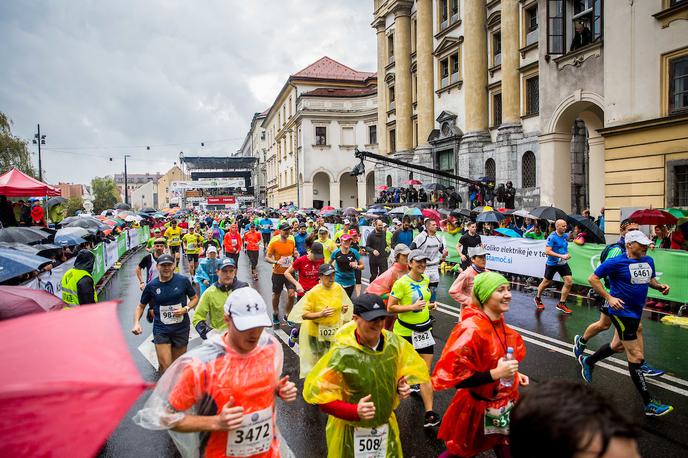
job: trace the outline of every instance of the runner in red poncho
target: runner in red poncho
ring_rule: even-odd
[[[528,376],[518,373],[518,364],[525,356],[526,350],[521,336],[504,323],[503,313],[508,311],[511,295],[508,281],[501,275],[494,272],[485,272],[476,276],[473,289],[474,303],[464,309],[461,322],[454,328],[435,367],[432,379],[433,389],[440,390],[456,387],[457,391],[444,417],[438,436],[445,442],[448,450],[440,457],[472,457],[493,448],[498,458],[508,456],[508,451],[509,413],[519,395],[517,387],[529,384]],[[513,360],[508,361],[504,359],[509,347],[513,348]],[[510,379],[512,386],[504,386],[500,379]]]

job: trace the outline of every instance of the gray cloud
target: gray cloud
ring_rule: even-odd
[[[38,121],[48,138],[42,162],[48,181],[89,182],[91,178],[121,171],[123,154],[132,154],[128,162],[131,173],[166,171],[183,151],[187,154],[224,154],[238,150],[254,113],[269,107],[288,76],[325,55],[359,70],[374,71],[376,65],[375,32],[370,28],[372,4],[371,0],[221,0],[97,1],[3,0],[0,6],[0,109],[14,121],[14,134],[31,139]],[[148,152],[144,145],[154,145]]]

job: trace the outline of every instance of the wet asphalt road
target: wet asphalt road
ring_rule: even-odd
[[[613,399],[621,411],[640,420],[643,432],[640,444],[642,457],[688,457],[688,438],[684,432],[688,426],[688,356],[685,351],[688,346],[688,330],[661,324],[648,315],[644,321],[647,361],[666,370],[669,374],[651,381],[650,389],[654,396],[675,407],[675,411],[661,418],[647,418],[643,415],[641,402],[630,380],[623,357],[618,356],[597,368],[594,374],[593,387]],[[571,316],[563,316],[554,310],[556,298],[544,297],[547,309],[539,315],[533,311],[532,292],[515,287],[511,308],[506,321],[518,330],[526,341],[527,355],[520,370],[531,378],[531,389],[537,389],[537,382],[557,378],[580,381],[579,365],[572,356],[570,343],[576,333],[582,333],[587,324],[597,319],[599,311],[574,297],[568,304],[574,311]],[[290,451],[297,457],[325,457],[327,453],[325,439],[326,416],[300,398],[288,405],[278,400],[278,427]],[[119,316],[132,356],[144,379],[155,382],[157,373],[137,348],[151,332],[151,325],[142,319],[143,335],[135,336],[130,333],[133,312],[140,295],[134,269],[144,251],[132,255],[103,291],[107,299],[120,298]],[[100,457],[174,457],[179,455],[166,432],[145,430],[132,423],[131,418],[149,396],[145,392],[120,424],[101,451]],[[413,396],[401,404],[397,411],[405,457],[436,457],[444,450],[443,443],[436,438],[436,430],[426,431],[422,428],[423,410],[420,398]],[[455,277],[450,274],[442,278],[438,294],[440,305],[433,331],[436,342],[436,360],[457,320],[456,304],[446,294]],[[270,303],[270,264],[259,262],[259,282],[249,281]],[[284,343],[284,373],[290,375],[292,380],[298,380],[298,356]],[[435,394],[435,410],[441,414],[445,411],[455,393],[451,390]],[[239,264],[239,279],[249,280],[248,258],[242,254]],[[612,335],[609,331],[590,342],[591,349],[610,340]],[[494,456],[490,451],[480,457]],[[297,387],[302,389],[302,381],[297,381]],[[189,348],[199,345],[197,340]]]

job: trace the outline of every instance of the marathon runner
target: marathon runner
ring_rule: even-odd
[[[260,245],[262,238],[261,234],[256,230],[256,226],[250,223],[248,232],[244,233],[245,250],[250,263],[252,277],[254,281],[258,280],[257,266],[259,255]]]
[[[238,261],[243,242],[236,223],[232,223],[229,227],[229,230],[225,233],[223,241],[223,245],[226,256],[233,259],[238,266]]]
[[[399,399],[406,399],[410,394],[409,383],[426,383],[429,379],[426,365],[409,344],[395,335],[383,329],[384,320],[388,313],[381,298],[371,294],[363,294],[354,298],[354,320],[342,327],[336,335],[329,352],[321,358],[307,376],[303,391],[304,401],[319,405],[320,409],[329,415],[326,431],[329,456],[348,458],[361,457],[403,457],[399,430],[394,411],[399,404]]]
[[[153,246],[156,239],[162,237],[162,232],[160,228],[158,227],[159,228],[152,229],[151,232],[151,236],[147,242],[146,246],[146,250],[150,252],[153,251]]]
[[[477,232],[477,223],[472,221],[467,224],[467,231],[460,238],[456,246],[456,250],[460,253],[461,261],[461,267],[464,271],[472,264],[468,253],[468,249],[480,246],[481,244],[481,236]]]
[[[153,251],[142,258],[136,268],[136,275],[139,282],[139,287],[142,292],[146,284],[158,277],[157,260],[165,253],[166,247],[166,242],[165,238],[160,237],[153,240],[154,244],[152,245]],[[145,281],[142,275],[142,270],[146,269],[146,274]]]
[[[329,263],[331,258],[332,253],[337,249],[337,245],[329,237],[329,232],[326,226],[320,226],[317,233],[318,235],[317,241],[322,244],[323,248],[324,260],[325,263]]]
[[[180,257],[180,252],[182,233],[182,229],[178,225],[176,219],[172,219],[170,222],[170,226],[166,229],[164,235],[167,240],[170,253],[174,258],[175,262],[175,267],[177,267],[179,263]]]
[[[229,296],[224,306],[227,331],[222,335],[214,336],[179,359],[161,379],[142,410],[137,413],[133,420],[140,426],[153,430],[168,429],[183,457],[203,457],[207,458],[234,457],[275,458],[280,456],[280,446],[277,433],[275,399],[278,395],[285,402],[295,401],[298,391],[288,376],[280,378],[283,361],[282,347],[275,337],[263,332],[270,322],[265,303],[258,292],[250,288],[240,288]]]
[[[351,249],[352,237],[347,233],[340,236],[341,246],[334,251],[329,261],[329,264],[334,264],[335,268],[335,281],[341,285],[345,290],[350,299],[354,292],[356,281],[355,270],[364,270],[364,264],[358,251]]]
[[[134,312],[134,322],[132,333],[139,336],[142,332],[140,321],[146,306],[151,306],[154,311],[153,335],[159,367],[159,372],[164,373],[171,363],[186,352],[190,329],[190,323],[188,312],[196,306],[198,299],[196,292],[188,278],[175,272],[175,260],[171,255],[165,254],[158,258],[157,263],[159,275],[145,286],[141,296],[140,302]]]
[[[444,240],[437,235],[438,226],[436,220],[425,218],[425,231],[418,234],[410,246],[411,250],[419,250],[425,254],[428,259],[425,272],[429,280],[429,285],[431,293],[431,302],[435,303],[436,294],[436,290],[439,284],[439,267],[442,259],[448,254],[444,244]]]
[[[408,256],[411,250],[404,243],[398,243],[393,250],[393,256],[394,262],[391,267],[384,272],[368,285],[366,292],[370,294],[374,294],[380,296],[387,305],[390,293],[395,282],[408,273]],[[385,319],[385,329],[392,332],[396,316],[393,314]]]
[[[217,272],[219,260],[218,259],[218,249],[213,245],[209,245],[206,251],[206,257],[201,259],[198,267],[196,270],[195,282],[200,286],[200,294],[202,295],[209,286],[215,283],[218,279]]]
[[[450,288],[448,294],[459,304],[462,312],[467,307],[472,304],[473,300],[472,296],[475,277],[481,273],[487,271],[486,266],[486,256],[490,254],[483,247],[478,246],[474,247],[470,247],[467,251],[471,262],[470,266],[463,270],[459,275]]]
[[[287,297],[286,312],[283,317],[287,321],[287,317],[293,306],[295,294],[295,289],[294,285],[286,280],[284,273],[291,265],[293,261],[293,256],[297,255],[293,238],[290,238],[290,226],[286,223],[282,223],[279,228],[280,230],[280,235],[269,243],[265,258],[268,263],[273,264],[272,277],[272,293],[273,325],[277,326],[280,324],[279,311],[279,304],[282,291],[285,287],[287,290]]]
[[[572,313],[571,309],[566,306],[566,302],[572,285],[572,272],[567,261],[572,257],[568,252],[568,240],[569,236],[566,232],[567,225],[566,221],[560,219],[555,222],[555,231],[550,234],[547,239],[545,248],[545,252],[548,256],[546,262],[544,277],[537,289],[536,295],[534,299],[537,311],[544,311],[544,305],[541,299],[542,292],[552,283],[555,274],[559,273],[563,283],[559,302],[556,307],[561,313],[568,314]]]
[[[303,256],[307,254],[307,250],[306,241],[308,235],[306,231],[306,223],[300,223],[297,227],[297,231],[294,236],[295,243],[299,256]]]
[[[260,221],[260,231],[262,236],[263,244],[264,251],[267,252],[267,248],[271,238],[273,221],[266,216],[264,216]]]
[[[305,378],[308,373],[319,359],[328,351],[336,333],[343,325],[352,320],[353,306],[350,299],[343,288],[334,281],[335,269],[329,264],[321,264],[318,268],[319,283],[310,289],[297,303],[288,317],[290,321],[301,324],[299,343],[300,369],[300,377]]]
[[[232,258],[225,258],[217,265],[217,274],[218,278],[217,282],[210,286],[201,296],[192,320],[192,324],[202,338],[206,339],[208,333],[212,330],[222,331],[226,330],[226,324],[224,318],[224,305],[229,295],[235,290],[248,286],[248,284],[236,278],[236,264]]]
[[[432,364],[435,342],[432,333],[432,324],[433,320],[430,315],[430,310],[436,309],[436,303],[432,301],[428,277],[424,273],[428,259],[427,254],[420,250],[412,250],[408,256],[409,272],[394,283],[387,306],[388,311],[398,316],[393,329],[395,334],[408,341],[425,362],[429,372]],[[428,381],[418,387],[412,387],[414,392],[420,392],[425,411],[424,422],[424,427],[427,428],[439,425],[440,417],[433,409],[433,392],[432,387]]]
[[[198,264],[200,251],[203,241],[203,237],[199,234],[198,230],[195,226],[189,227],[189,232],[182,237],[183,246],[189,265],[189,274],[191,278],[195,280],[195,271]]]
[[[390,249],[387,245],[386,235],[387,233],[383,226],[383,221],[379,219],[374,222],[374,230],[368,233],[365,243],[365,248],[368,253],[368,257],[370,273],[370,282],[374,281],[376,277],[382,274],[388,268],[387,259],[389,255]]]
[[[645,253],[652,242],[640,230],[631,230],[625,234],[626,253],[606,260],[590,276],[588,281],[597,293],[604,298],[609,307],[608,312],[616,331],[611,345],[606,344],[590,356],[580,355],[579,361],[583,378],[588,383],[592,383],[592,372],[596,363],[614,354],[616,349],[622,346],[625,351],[631,379],[642,398],[647,416],[662,416],[672,411],[673,407],[662,403],[652,398],[647,388],[647,384],[641,367],[644,362],[644,349],[637,337],[637,330],[641,320],[649,286],[667,296],[670,289],[669,285],[658,283],[655,276],[654,260]],[[605,277],[609,278],[610,286],[609,293],[604,287],[600,279]]]

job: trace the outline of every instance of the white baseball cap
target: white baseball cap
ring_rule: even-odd
[[[210,253],[213,252],[217,253],[217,248],[213,245],[212,245],[207,248],[206,253]]]
[[[234,325],[240,332],[259,327],[268,327],[272,326],[272,321],[268,314],[265,302],[261,295],[255,289],[248,287],[244,287],[235,290],[229,295],[224,305],[225,314],[231,317]]]
[[[631,230],[625,234],[624,240],[626,244],[636,242],[640,244],[645,246],[649,246],[652,242],[644,233],[639,230]]]

